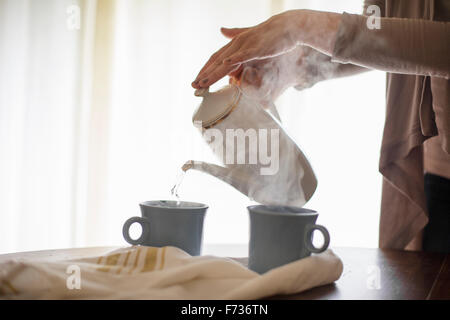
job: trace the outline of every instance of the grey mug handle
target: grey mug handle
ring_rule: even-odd
[[[137,217],[132,217],[130,218],[124,223],[122,231],[124,239],[129,243],[133,245],[138,245],[142,243],[148,235],[149,231],[149,223],[148,219],[135,216]],[[136,222],[141,225],[142,231],[141,235],[140,237],[136,239],[132,239],[129,234],[129,229],[131,225]]]
[[[324,226],[315,224],[310,224],[306,226],[305,231],[305,240],[304,238],[305,245],[307,249],[308,250],[313,253],[320,253],[324,251],[328,248],[330,241],[330,236],[328,231]],[[315,247],[312,242],[312,234],[314,230],[318,230],[323,234],[324,240],[322,247],[318,248]]]

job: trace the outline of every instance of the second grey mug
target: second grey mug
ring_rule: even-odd
[[[168,246],[173,246],[181,249],[194,256],[200,255],[201,251],[204,217],[209,206],[200,203],[169,201],[161,200],[159,201],[148,201],[140,204],[142,217],[133,217],[127,220],[123,226],[123,236],[127,242],[133,245],[142,245],[159,247]],[[136,239],[132,239],[129,234],[129,228],[134,223],[139,223],[143,229],[140,237]]]
[[[324,251],[328,248],[330,237],[326,228],[315,223],[319,214],[315,211],[298,207],[282,206],[255,205],[248,207],[250,219],[249,265],[249,269],[262,274],[272,269],[308,256],[312,253],[319,253]],[[312,242],[314,229],[323,233],[324,241],[323,245],[319,248],[314,247]]]

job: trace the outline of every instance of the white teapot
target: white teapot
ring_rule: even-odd
[[[260,203],[270,205],[284,205],[303,206],[312,196],[317,186],[317,181],[309,162],[296,144],[286,133],[282,128],[278,114],[273,103],[267,108],[271,113],[267,112],[259,102],[245,94],[237,84],[231,84],[215,92],[211,92],[207,89],[197,89],[195,95],[203,97],[203,101],[193,115],[194,125],[199,128],[205,140],[211,148],[223,166],[199,161],[189,160],[183,167],[184,171],[191,169],[202,171],[222,180],[231,185],[251,199]]]

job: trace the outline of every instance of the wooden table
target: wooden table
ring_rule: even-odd
[[[376,249],[356,248],[333,248],[333,251],[344,261],[344,271],[340,279],[335,283],[315,288],[296,295],[269,297],[271,299],[287,299],[291,300],[316,299],[442,299],[450,299],[450,254],[439,254],[420,252],[412,252]],[[94,256],[103,254],[117,247],[94,247],[88,248],[39,251],[0,255],[0,263],[12,258],[47,259],[75,259],[90,255]],[[248,259],[236,258],[241,263],[246,264]]]
[[[318,287],[296,295],[275,297],[272,299],[293,299],[297,300],[312,299],[333,299],[337,300],[350,299],[450,299],[450,254],[441,254],[377,249],[355,248],[333,248],[334,252],[341,258],[344,264],[344,270],[340,279],[333,284]]]

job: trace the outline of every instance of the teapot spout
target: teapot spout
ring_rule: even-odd
[[[205,162],[201,161],[197,161],[189,160],[182,166],[182,170],[185,171],[192,169],[206,173],[215,177],[234,187],[236,189],[248,196],[248,184],[247,175],[240,171],[241,170],[232,169],[218,165]]]
[[[182,167],[182,170],[185,171],[192,169],[203,172],[209,174],[226,182],[231,184],[231,174],[232,170],[222,166],[201,161],[188,160]]]

